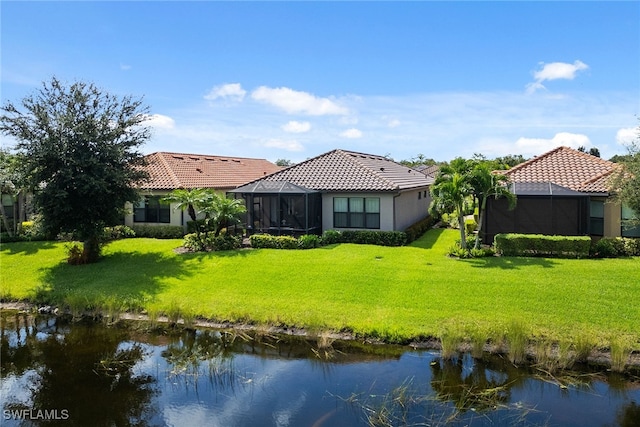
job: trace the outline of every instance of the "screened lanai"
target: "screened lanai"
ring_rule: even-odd
[[[321,234],[321,193],[284,181],[272,181],[262,180],[238,188],[229,192],[237,198],[244,199],[247,211],[246,216],[246,226],[248,234],[259,233],[265,233],[283,235]]]

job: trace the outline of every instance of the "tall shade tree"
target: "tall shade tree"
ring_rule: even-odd
[[[509,204],[509,209],[514,209],[516,202],[516,196],[508,190],[508,177],[501,174],[491,173],[496,167],[493,162],[485,161],[475,161],[473,167],[470,172],[470,183],[478,208],[478,228],[474,248],[479,249],[482,232],[482,226],[486,209],[487,200],[491,197],[499,198],[503,197],[507,199]]]
[[[624,225],[632,227],[640,225],[640,126],[638,126],[636,140],[627,146],[628,155],[622,157],[621,162],[623,166],[613,177],[612,186],[615,190],[616,196],[620,203],[627,206],[633,211],[635,218],[630,220]]]
[[[463,249],[467,249],[464,216],[464,205],[466,200],[473,195],[473,189],[471,185],[470,176],[472,163],[462,158],[456,158],[448,165],[441,166],[433,184],[430,190],[432,198],[430,209],[432,212],[445,213],[450,213],[457,210],[460,232],[460,244]]]
[[[41,214],[45,230],[53,235],[59,232],[76,232],[84,242],[82,262],[95,262],[100,256],[100,237],[104,226],[119,224],[122,220],[125,202],[135,202],[138,198],[137,184],[148,176],[139,166],[143,164],[143,156],[136,149],[150,138],[150,129],[142,124],[149,118],[148,109],[141,101],[128,96],[120,98],[102,91],[92,84],[76,82],[68,86],[53,78],[34,94],[25,97],[18,106],[9,101],[1,107],[0,132],[17,140],[15,149],[24,156],[24,168],[36,209]]]
[[[12,200],[13,211],[7,212],[3,202],[0,200],[0,214],[2,217],[2,222],[5,230],[10,236],[14,236],[17,228],[17,220],[21,217],[17,207],[18,198],[23,195],[24,181],[23,183],[22,175],[19,170],[20,166],[20,159],[18,155],[9,152],[8,150],[0,149],[0,194],[4,197],[8,197]],[[13,221],[9,221],[9,217],[13,217]]]

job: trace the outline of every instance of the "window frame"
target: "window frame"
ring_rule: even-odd
[[[380,229],[380,197],[347,197],[341,196],[339,197],[333,197],[333,227],[345,229],[369,229],[373,230]]]
[[[133,223],[146,223],[169,224],[171,223],[171,218],[170,205],[162,202],[160,196],[144,196],[133,206]]]

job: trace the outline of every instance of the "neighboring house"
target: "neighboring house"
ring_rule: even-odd
[[[420,165],[413,168],[416,170],[422,173],[428,177],[435,179],[439,171],[440,167],[439,165]]]
[[[157,152],[146,156],[146,169],[151,177],[141,187],[142,198],[138,203],[126,205],[125,225],[131,226],[135,224],[160,224],[185,226],[190,219],[186,213],[176,208],[175,204],[170,205],[160,202],[160,199],[174,189],[210,188],[221,192],[226,192],[253,180],[280,170],[280,167],[266,160],[261,159],[163,152]]]
[[[517,197],[516,209],[509,210],[505,199],[489,199],[483,227],[485,232],[484,243],[492,243],[496,234],[509,232],[554,235],[582,235],[615,237],[619,236],[640,237],[640,228],[626,230],[622,225],[622,219],[631,218],[631,211],[613,201],[609,181],[621,165],[566,147],[560,147],[504,171],[495,171],[509,176],[511,190]]]
[[[229,192],[245,200],[247,211],[246,227],[249,233],[262,232],[277,234],[319,234],[326,230],[362,229],[388,231],[396,230],[401,231],[427,216],[430,202],[429,187],[434,180],[421,173],[381,156],[336,149],[249,183]]]

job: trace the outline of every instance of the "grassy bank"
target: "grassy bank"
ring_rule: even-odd
[[[432,230],[410,246],[397,248],[345,244],[300,251],[256,250],[199,254],[177,254],[172,250],[181,244],[181,240],[130,239],[113,242],[105,248],[105,259],[94,265],[70,266],[65,263],[64,243],[30,242],[3,244],[0,251],[0,285],[3,299],[21,299],[65,305],[74,310],[93,308],[118,311],[144,309],[151,315],[165,314],[192,318],[196,316],[220,320],[241,321],[344,330],[394,341],[403,341],[416,337],[461,335],[498,339],[507,336],[514,326],[528,336],[576,343],[586,340],[599,346],[622,340],[627,348],[640,348],[640,262],[639,258],[570,260],[535,258],[492,258],[465,260],[447,258],[446,253],[458,234],[455,230]]]

